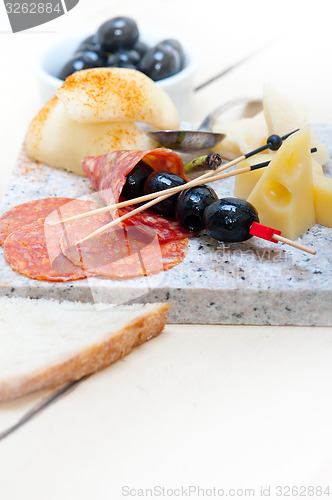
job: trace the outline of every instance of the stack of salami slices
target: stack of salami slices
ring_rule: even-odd
[[[169,220],[150,211],[140,213],[112,229],[107,230],[79,245],[74,244],[100,227],[133,209],[129,207],[111,213],[104,213],[72,222],[53,225],[53,223],[103,206],[102,202],[109,204],[118,203],[126,180],[126,176],[142,158],[155,170],[166,170],[184,176],[182,159],[173,151],[162,149],[145,151],[118,151],[108,154],[84,159],[82,167],[100,198],[100,202],[67,198],[48,198],[32,201],[16,206],[0,217],[0,242],[4,247],[5,255],[12,269],[33,279],[51,281],[68,281],[93,276],[116,279],[148,275],[172,268],[184,259],[187,249],[189,232],[185,231],[176,220]]]

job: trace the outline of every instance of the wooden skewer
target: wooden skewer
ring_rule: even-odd
[[[316,255],[317,251],[308,247],[295,242],[295,241],[289,239],[277,234],[273,234],[273,239],[277,240],[281,242],[289,245],[293,247],[303,251],[309,253],[313,255]]]
[[[75,245],[82,243],[99,234],[117,225],[123,221],[143,211],[169,197],[169,194],[165,194],[156,198],[126,214],[112,221],[75,243]],[[268,162],[246,167],[229,172],[216,175],[206,178],[202,176],[192,181],[190,187],[198,186],[204,183],[242,174],[260,168],[267,166]],[[275,235],[277,240],[279,239],[289,245],[315,255],[316,251],[287,239],[278,235]],[[178,186],[169,190],[162,191],[161,193],[166,193],[171,190],[171,194],[184,190],[184,185]],[[120,205],[125,206],[120,203],[117,207]],[[185,185],[188,186],[189,182]]]
[[[141,207],[139,207],[106,225],[90,234],[86,237],[75,243],[77,245],[111,228],[134,215],[148,208],[157,202],[159,202],[168,197],[169,196],[163,196],[158,198],[158,200],[152,200],[148,203]],[[276,240],[313,255],[317,254],[316,250],[298,243],[294,241],[284,237],[278,234],[273,234],[272,239]],[[250,167],[243,168],[241,173],[247,172]],[[234,175],[238,175],[235,172]]]
[[[107,224],[75,243],[76,246],[103,232],[117,225],[123,221],[145,210],[168,197],[170,195],[164,195],[152,200],[147,203],[116,219]],[[211,179],[213,180],[217,180],[241,174],[266,166],[270,162],[265,162],[263,163],[246,167],[233,171],[217,175],[203,180],[199,178],[195,179],[195,185],[199,185]],[[317,251],[300,244],[279,235],[275,234],[273,236],[274,239],[314,255],[315,255]],[[183,186],[179,186],[175,188],[178,191],[183,190]]]
[[[188,188],[189,187],[194,187],[202,184],[206,182],[209,182],[237,175],[251,171],[253,169],[249,166],[237,170],[205,178],[200,177],[184,185],[178,186],[158,193],[167,193],[152,199],[150,194],[148,198],[142,197],[140,198],[150,199],[149,202],[114,220],[95,231],[74,244],[77,245],[109,229],[117,225],[123,221],[143,211],[169,197],[170,195]],[[126,206],[132,203],[123,202],[115,206],[116,208],[120,208],[120,206]],[[77,217],[81,218],[86,214],[81,214]],[[260,164],[262,167],[267,165],[265,161],[264,164]],[[95,212],[100,213],[98,208]]]
[[[221,166],[214,170],[211,170],[193,180],[188,182],[184,185],[153,193],[129,200],[90,211],[56,222],[51,223],[50,225],[57,225],[63,223],[72,222],[95,215],[111,211],[128,206],[144,202],[158,197],[160,202],[161,201],[167,197],[180,191],[192,187],[197,186],[196,181],[203,179],[208,183],[221,178],[215,176],[216,174],[221,172],[262,151],[270,147],[269,142],[267,144],[241,156]],[[298,130],[298,129],[287,134],[280,138],[283,141]],[[235,171],[237,172],[226,176],[227,177],[231,175],[237,175],[245,172]],[[249,167],[247,171],[252,170],[255,168]]]
[[[123,221],[137,214],[153,205],[162,200],[168,197],[168,195],[160,197],[156,200],[154,199],[142,206],[135,209],[103,226],[97,230],[93,232],[84,238],[80,240],[75,243],[76,246],[105,231],[119,224]]]
[[[92,216],[107,212],[110,212],[118,209],[158,198],[158,202],[171,195],[188,188],[198,185],[200,185],[195,182],[204,179],[206,183],[215,180],[214,175],[223,171],[246,159],[245,155],[241,156],[219,167],[215,170],[211,170],[191,181],[190,181],[183,185],[152,193],[134,199],[126,200],[126,201],[103,207],[61,220],[56,222],[50,223],[52,226],[64,223],[71,222]]]
[[[84,242],[97,235],[117,225],[123,221],[147,209],[157,203],[169,197],[167,194],[151,200],[149,202],[114,220],[107,224],[75,243],[77,245]],[[195,179],[195,185],[199,185],[210,180],[211,179],[216,180],[233,176],[248,172],[266,166],[270,162],[263,162],[263,163],[238,169],[238,170],[217,175],[203,180],[199,178]],[[316,255],[316,250],[300,244],[294,241],[277,234],[273,234],[272,238],[276,240],[313,255]],[[183,189],[183,186],[177,186],[177,191]]]

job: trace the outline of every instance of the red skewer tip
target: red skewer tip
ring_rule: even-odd
[[[249,233],[254,236],[270,241],[278,244],[278,240],[274,239],[273,236],[276,235],[281,235],[281,231],[272,228],[261,224],[256,222],[253,222],[250,229]]]

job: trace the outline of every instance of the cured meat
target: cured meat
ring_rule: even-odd
[[[142,151],[131,150],[127,151],[115,151],[105,155],[88,157],[84,158],[82,164],[82,168],[88,177],[92,185],[99,195],[107,205],[113,204],[118,202],[123,187],[126,182],[126,177],[139,161],[143,160],[155,170],[166,170],[177,174],[185,178],[184,169],[182,159],[174,152],[170,150],[162,148],[157,149]]]
[[[61,239],[61,248],[64,255],[76,265],[80,266],[88,275],[97,275],[107,278],[117,279],[151,275],[172,268],[183,260],[187,250],[189,240],[185,239],[160,243],[156,232],[144,226],[127,226],[112,228],[76,246],[77,242],[92,232],[105,225],[106,221],[104,213],[90,218],[88,225],[85,220],[76,221],[70,224]]]
[[[182,262],[187,252],[188,248],[188,239],[186,238],[181,240],[174,240],[164,243],[160,245],[163,261],[164,270],[169,269]]]
[[[0,217],[0,245],[2,245],[7,237],[14,231],[40,219],[48,216],[51,212],[72,200],[71,198],[46,198],[44,199],[34,200],[19,205],[12,208]]]
[[[187,239],[159,243],[159,234],[163,227],[154,231],[152,221],[150,226],[123,224],[101,234],[77,246],[74,244],[78,241],[111,221],[110,215],[106,213],[60,225],[51,225],[60,220],[98,208],[98,204],[94,202],[74,199],[62,199],[61,206],[58,198],[54,204],[57,208],[47,216],[24,226],[19,225],[6,239],[4,243],[4,250],[6,258],[13,269],[28,277],[39,280],[52,281],[69,281],[95,275],[107,278],[129,278],[154,274],[171,268],[183,260],[187,250]],[[39,200],[46,211],[52,204],[52,198],[47,201]],[[38,203],[34,202],[34,218],[42,212],[37,210]],[[16,207],[21,216],[21,223],[27,208],[21,211]]]
[[[52,261],[50,260],[47,247],[44,228],[45,220],[42,219],[29,225],[20,228],[10,234],[5,241],[4,246],[5,257],[11,265],[12,269],[30,278],[47,281],[65,281],[81,279],[86,277],[86,273],[79,267],[71,263],[61,252],[59,244],[59,238],[61,233],[61,229],[54,230],[53,245],[53,256],[56,255]]]
[[[170,150],[159,148],[159,149],[144,151],[117,151],[106,155],[90,157],[84,159],[82,165],[83,170],[87,175],[92,185],[99,195],[108,205],[118,203],[121,192],[126,181],[126,177],[139,161],[143,159],[147,163],[155,170],[168,170],[185,177],[183,163],[180,157],[175,153]],[[184,230],[178,222],[174,220],[169,220],[151,211],[146,210],[132,217],[125,222],[127,226],[145,225],[155,230],[161,242],[177,239],[187,238],[194,235],[188,231]],[[134,207],[126,207],[119,210],[119,217],[131,211]]]
[[[163,242],[173,240],[177,240],[191,237],[194,233],[185,230],[178,221],[166,219],[163,217],[149,210],[145,210],[127,219],[125,222],[127,226],[138,226],[142,225],[152,228],[156,233],[160,241]],[[133,210],[134,207],[122,207],[118,211],[119,217]]]
[[[52,226],[48,223],[58,221],[61,216],[62,219],[100,207],[94,202],[71,199],[62,199],[66,202],[58,207],[45,218],[39,220],[15,230],[6,239],[4,243],[4,250],[5,256],[13,269],[28,277],[43,281],[67,281],[85,278],[87,274],[80,267],[75,265],[62,254],[60,246],[60,239],[64,231],[63,225]],[[49,207],[52,205],[52,199],[48,199],[50,201],[43,203]]]

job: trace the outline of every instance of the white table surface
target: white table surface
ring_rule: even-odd
[[[0,441],[0,500],[20,499],[121,499],[126,491],[121,488],[185,487],[218,488],[242,489],[235,498],[245,497],[244,488],[254,488],[255,497],[263,496],[259,488],[271,485],[270,498],[278,498],[275,486],[329,486],[332,495],[332,328],[203,326],[167,325],[163,335],[136,350],[124,360],[82,382]],[[250,55],[247,60],[195,95],[192,110],[192,121],[198,121],[217,105],[233,97],[246,96],[260,97],[263,82],[269,81],[287,95],[299,95],[307,103],[311,123],[327,123],[332,121],[331,82],[331,47],[330,24],[332,9],[328,2],[319,0],[307,6],[300,1],[271,3],[256,0],[225,3],[217,0],[194,1],[180,0],[95,0],[82,0],[67,15],[38,28],[19,34],[11,35],[2,3],[0,7],[0,139],[1,143],[0,180],[0,197],[3,193],[28,124],[41,105],[32,62],[38,48],[60,33],[93,25],[115,15],[131,15],[144,24],[153,23],[176,31],[181,30],[199,44],[203,57],[197,80],[197,85]],[[11,427],[38,405],[52,396],[53,391],[46,391],[0,406],[0,433]],[[202,498],[204,493],[191,490],[191,498]]]

